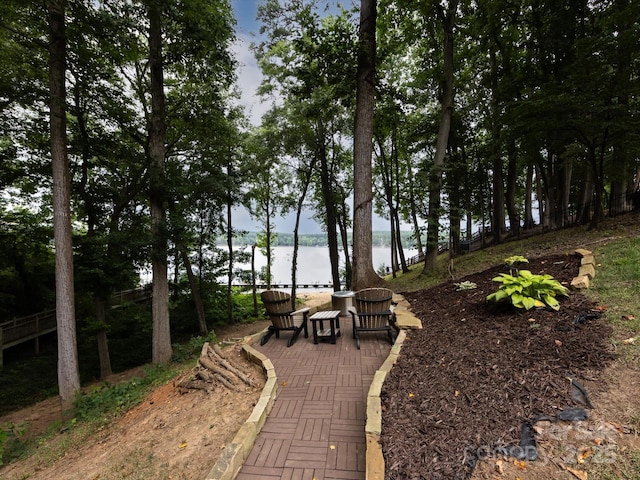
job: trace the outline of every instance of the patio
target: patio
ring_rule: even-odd
[[[352,337],[352,324],[350,316],[341,316],[340,321],[341,334],[336,340],[336,344],[325,342],[314,344],[309,324],[309,339],[301,335],[291,347],[287,347],[288,334],[282,334],[280,339],[272,337],[264,347],[254,343],[254,348],[271,360],[274,366],[278,383],[278,394],[272,409],[237,477],[238,480],[265,479],[311,480],[348,479],[364,479],[366,446],[365,435],[366,406],[367,394],[375,373],[388,356],[391,347],[384,333],[370,333],[363,336],[360,351]]]

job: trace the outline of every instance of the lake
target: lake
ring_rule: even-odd
[[[298,252],[297,284],[331,284],[331,270],[328,247],[299,247]],[[291,284],[291,267],[293,252],[293,247],[278,246],[273,248],[274,260],[272,266],[272,284]],[[382,266],[390,266],[390,247],[374,247],[372,251],[373,265],[376,271]],[[266,258],[256,248],[256,255],[255,266],[257,270],[266,265]],[[418,254],[416,249],[405,249],[406,259]],[[344,269],[344,261],[342,257],[340,269]],[[243,267],[249,269],[250,264]]]

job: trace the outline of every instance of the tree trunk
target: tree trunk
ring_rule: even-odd
[[[152,235],[152,267],[153,283],[152,306],[153,327],[152,342],[152,363],[165,364],[169,362],[172,354],[168,302],[169,290],[168,286],[165,191],[165,142],[166,136],[162,44],[162,13],[157,2],[149,1],[148,5],[149,25],[149,51],[151,94],[152,103],[149,142],[150,168],[150,192]]]
[[[192,295],[196,309],[196,313],[198,321],[199,334],[205,338],[209,333],[206,321],[204,307],[197,279],[193,273],[193,269],[185,248],[181,248],[180,251],[183,264],[184,264],[192,293]]]
[[[329,170],[326,148],[323,138],[324,134],[318,134],[321,185],[322,194],[325,205],[325,215],[330,262],[331,266],[332,282],[334,291],[340,291],[339,259],[339,255],[337,233],[337,225],[336,207],[334,199],[332,184],[333,180]],[[319,129],[324,133],[324,125]]]
[[[100,330],[96,333],[96,339],[98,350],[100,369],[100,378],[104,380],[113,374],[108,345],[106,317],[106,302],[105,298],[98,296],[94,296],[94,303],[96,314],[96,321],[101,326]]]
[[[508,150],[507,154],[508,158],[507,176],[506,201],[506,206],[509,219],[509,223],[511,234],[514,237],[518,238],[520,234],[520,218],[516,203],[516,195],[518,174],[517,165],[516,146],[514,141],[510,140],[508,143]]]
[[[296,212],[294,230],[294,241],[292,257],[291,276],[292,282],[291,293],[292,309],[296,310],[295,300],[296,298],[297,268],[299,244],[299,231],[300,221],[304,205],[304,201],[306,197],[315,163],[312,162],[308,169],[304,171],[304,175],[296,207]]]
[[[532,229],[535,224],[533,217],[532,201],[533,197],[533,178],[534,168],[530,163],[527,167],[525,194],[524,230]]]
[[[49,58],[50,124],[53,189],[54,234],[55,252],[56,314],[58,346],[58,385],[62,411],[67,412],[72,409],[76,392],[80,389],[76,336],[72,235],[70,213],[70,178],[66,142],[65,75],[66,71],[65,0],[50,0],[47,4],[48,21],[50,30]]]
[[[353,223],[353,282],[351,288],[357,290],[381,284],[381,280],[373,268],[372,249],[372,208],[373,194],[372,177],[373,127],[376,73],[376,30],[377,4],[376,0],[361,0],[356,96],[356,108],[354,130],[354,200]]]
[[[235,254],[233,248],[232,208],[232,200],[231,195],[228,191],[227,200],[227,210],[226,214],[227,220],[227,246],[229,254],[228,260],[226,293],[227,317],[229,323],[233,322],[233,298],[232,294],[233,274],[233,270],[235,258]],[[254,290],[254,316],[258,316],[257,307],[257,299]],[[231,172],[231,167],[229,164],[227,171]]]
[[[341,211],[346,213],[340,217],[339,225],[342,244],[342,248],[344,253],[345,267],[345,286],[350,286],[352,283],[352,267],[349,243],[350,238],[348,232],[348,228],[346,214],[348,210],[345,200],[345,196],[342,194],[342,206]]]
[[[453,57],[454,53],[454,34],[455,16],[458,0],[450,0],[446,14],[441,5],[437,4],[439,17],[443,31],[444,40],[443,53],[444,63],[440,121],[434,161],[429,183],[429,208],[427,238],[427,250],[425,258],[424,273],[435,270],[437,263],[439,236],[442,172],[446,156],[454,104],[454,91],[453,87],[454,75]]]

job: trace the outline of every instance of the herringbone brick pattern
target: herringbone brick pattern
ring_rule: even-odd
[[[280,339],[272,337],[265,346],[254,346],[273,362],[279,382],[277,398],[264,426],[238,476],[238,480],[278,479],[295,480],[319,480],[344,479],[363,480],[365,476],[365,435],[364,431],[367,393],[375,372],[387,357],[391,347],[383,333],[370,333],[361,335],[361,349],[357,350],[352,334],[351,317],[343,317],[340,322],[341,334],[335,345],[328,343],[313,344],[310,324],[308,339],[301,335],[293,346],[287,347],[288,334],[282,334]]]

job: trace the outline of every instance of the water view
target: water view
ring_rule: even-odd
[[[297,284],[331,284],[331,271],[328,246],[322,247],[299,247],[298,255]],[[274,248],[274,261],[272,267],[272,284],[291,284],[291,267],[293,251],[293,247],[279,246]],[[383,266],[390,266],[390,247],[374,247],[372,251],[373,259],[373,265],[376,270]],[[266,258],[256,250],[256,256],[255,265],[257,270],[266,265]],[[417,249],[405,249],[406,258],[416,255]],[[344,268],[344,261],[341,261],[341,268]],[[250,265],[242,266],[248,269]]]

